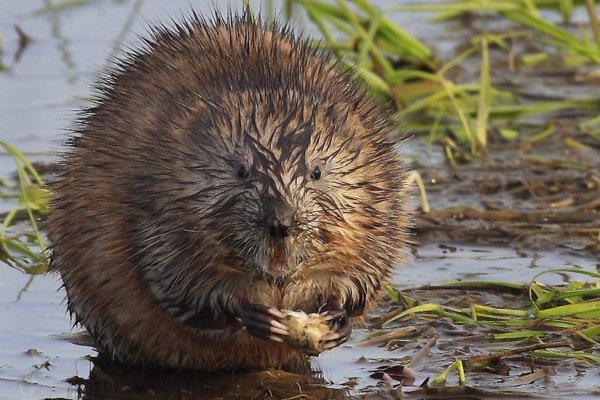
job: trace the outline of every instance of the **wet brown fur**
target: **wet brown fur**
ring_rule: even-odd
[[[142,50],[132,52],[107,73],[99,87],[100,99],[81,116],[54,187],[53,208],[46,226],[54,249],[50,269],[60,272],[66,289],[70,313],[92,334],[100,350],[123,362],[179,368],[205,369],[282,367],[303,361],[303,357],[283,344],[251,337],[229,314],[231,306],[241,299],[282,309],[316,312],[329,302],[337,301],[354,317],[360,317],[371,304],[401,258],[407,222],[406,174],[397,152],[398,140],[380,109],[364,97],[364,92],[347,73],[340,72],[323,52],[311,48],[280,25],[266,26],[247,16],[216,17],[210,22],[195,15],[171,28],[156,27]],[[294,216],[293,232],[285,240],[285,267],[275,275],[256,267],[253,260],[271,257],[273,250],[260,218],[265,212],[265,197],[289,206]],[[248,165],[250,176],[245,181],[235,176],[238,164]],[[322,169],[322,178],[315,182],[309,177],[317,164]]]

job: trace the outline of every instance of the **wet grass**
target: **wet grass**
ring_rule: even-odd
[[[600,65],[599,28],[594,2],[586,0],[590,26],[581,26],[578,34],[564,24],[569,22],[575,6],[583,2],[518,0],[490,1],[482,0],[450,1],[446,4],[423,4],[378,8],[375,2],[364,0],[335,1],[309,0],[289,0],[288,3],[301,7],[325,38],[316,44],[330,50],[342,58],[342,62],[367,84],[373,93],[393,101],[404,129],[408,128],[413,133],[427,133],[432,142],[441,142],[452,166],[485,152],[491,131],[498,132],[507,139],[517,137],[520,131],[511,125],[522,116],[550,115],[558,111],[588,109],[598,114],[597,99],[564,99],[552,101],[532,101],[515,93],[510,86],[517,87],[517,73],[522,69],[532,68],[552,59],[554,69]],[[459,20],[465,25],[489,22],[491,26],[499,24],[501,29],[478,29],[465,39],[458,54],[437,54],[433,47],[407,32],[392,21],[391,13],[429,13],[430,32],[444,31],[444,25]],[[542,14],[550,9],[558,10],[564,19],[562,25],[551,22]],[[501,84],[498,76],[506,67],[499,68],[500,63],[507,65],[512,76],[504,75]],[[585,127],[597,126],[597,117],[582,122]],[[473,64],[478,66],[478,80],[474,72]],[[597,130],[593,136],[597,145]]]
[[[390,288],[389,293],[391,302],[404,304],[409,307],[387,317],[382,325],[385,326],[405,317],[424,313],[450,319],[454,322],[462,324],[467,323],[506,330],[494,335],[494,339],[540,339],[546,335],[546,330],[558,328],[568,330],[569,334],[577,335],[588,343],[594,344],[600,337],[600,273],[570,268],[560,268],[543,271],[528,285],[517,284],[509,282],[455,282],[440,286],[422,287],[417,290],[434,290],[438,289],[464,291],[478,290],[482,291],[491,290],[498,292],[505,291],[527,295],[523,309],[494,307],[474,303],[461,308],[433,303],[424,303],[414,298]],[[547,285],[537,280],[539,276],[550,273],[573,274],[585,275],[596,280],[587,282],[576,280],[565,286],[555,286]],[[524,326],[531,327],[535,326],[537,330],[522,331]],[[589,357],[600,363],[600,357]]]
[[[468,326],[468,332],[453,345],[446,349],[450,365],[437,376],[429,381],[429,386],[437,387],[445,385],[451,373],[456,373],[459,385],[469,385],[469,376],[482,375],[504,377],[508,376],[508,370],[530,365],[531,374],[512,379],[515,384],[526,383],[557,373],[553,367],[569,359],[581,366],[600,367],[600,356],[598,352],[600,336],[600,273],[571,268],[558,268],[540,273],[528,284],[517,284],[510,282],[465,281],[433,286],[429,285],[400,292],[388,286],[390,307],[388,311],[375,321],[383,328],[380,332],[376,331],[363,343],[367,345],[382,345],[391,350],[401,348],[407,339],[414,340],[416,333],[422,333],[415,339],[423,341],[423,348],[438,340],[437,335],[425,334],[433,322],[439,324],[443,321],[449,326]],[[560,286],[544,284],[541,280],[543,276],[550,273],[583,276],[585,280],[572,280],[569,284]],[[418,359],[419,363],[430,356],[419,351],[409,365]],[[493,298],[506,304],[502,306],[484,305]],[[494,351],[486,352],[488,347],[493,347]],[[402,381],[402,375],[395,380]]]
[[[0,140],[0,146],[14,160],[16,168],[16,185],[6,181],[2,182],[5,189],[1,194],[2,198],[14,204],[4,216],[0,231],[0,260],[9,265],[20,269],[29,274],[37,274],[47,272],[47,263],[46,244],[38,225],[38,217],[45,212],[49,202],[49,192],[44,187],[44,182],[32,164],[18,149],[6,142]],[[24,226],[20,222],[26,222]]]

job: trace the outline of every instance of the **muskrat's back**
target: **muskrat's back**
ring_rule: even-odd
[[[171,28],[157,27],[143,49],[125,56],[98,84],[99,100],[82,113],[53,189],[52,211],[46,225],[53,248],[51,269],[61,273],[72,315],[93,335],[100,350],[123,362],[185,368],[282,367],[305,359],[281,340],[287,333],[278,310],[299,310],[339,318],[329,339],[329,348],[346,341],[351,329],[350,317],[359,317],[368,308],[400,259],[407,222],[406,176],[397,151],[398,140],[379,108],[368,99],[348,74],[339,71],[322,51],[313,49],[279,25],[266,26],[247,16],[207,21],[195,16]]]

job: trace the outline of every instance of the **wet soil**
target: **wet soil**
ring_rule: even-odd
[[[419,160],[416,167],[425,181],[432,211],[419,214],[417,225],[418,234],[429,239],[461,241],[479,243],[509,244],[518,248],[548,249],[558,246],[567,249],[596,253],[600,248],[598,237],[600,230],[600,145],[590,141],[584,155],[574,150],[565,149],[564,143],[570,136],[567,130],[562,131],[546,143],[539,143],[532,149],[526,138],[520,143],[492,143],[488,148],[486,157],[453,168],[447,165]],[[536,158],[535,153],[543,153],[545,158]],[[582,168],[568,168],[577,164]]]

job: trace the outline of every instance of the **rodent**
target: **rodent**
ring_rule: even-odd
[[[142,48],[124,55],[99,81],[96,102],[82,112],[67,145],[52,190],[51,210],[45,225],[52,247],[50,270],[61,274],[71,315],[90,332],[99,351],[123,363],[184,369],[285,368],[306,359],[281,340],[287,333],[280,310],[297,310],[340,318],[336,331],[327,337],[328,349],[346,341],[353,325],[373,303],[394,268],[401,262],[409,224],[407,170],[397,149],[401,139],[383,109],[365,96],[365,91],[348,72],[340,71],[327,53],[298,38],[284,25],[263,23],[246,14],[205,18],[193,13],[171,27],[156,26]]]

